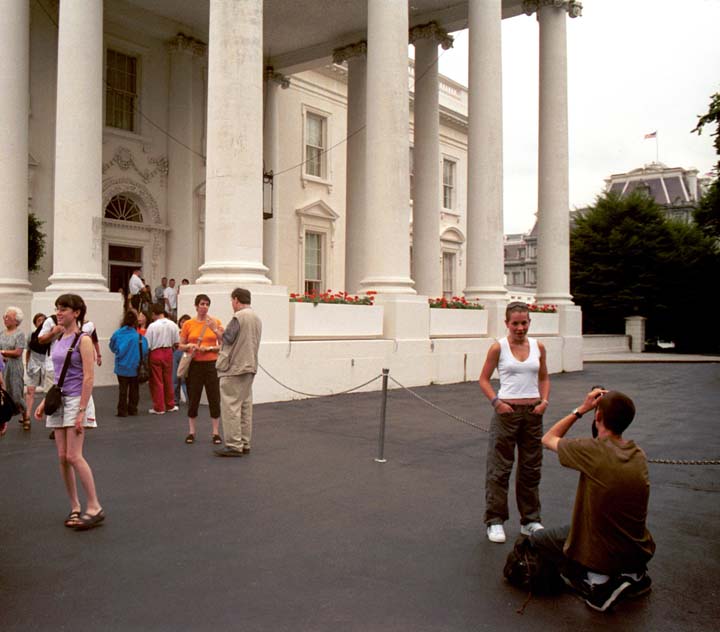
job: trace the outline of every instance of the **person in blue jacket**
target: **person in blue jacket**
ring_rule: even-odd
[[[137,415],[139,398],[138,367],[140,363],[140,350],[142,346],[142,358],[148,357],[148,343],[144,336],[137,332],[138,317],[136,311],[127,311],[124,316],[121,327],[112,334],[109,344],[109,348],[115,355],[115,364],[114,371],[117,377],[119,385],[119,393],[117,409],[117,417],[124,417]]]

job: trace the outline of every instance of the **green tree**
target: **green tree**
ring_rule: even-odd
[[[584,332],[589,333],[624,333],[624,320],[626,316],[639,315],[647,317],[647,337],[675,340],[684,349],[713,350],[717,344],[717,334],[712,334],[715,342],[707,341],[706,329],[692,323],[707,293],[712,291],[713,283],[712,270],[718,261],[710,240],[695,226],[667,221],[660,206],[645,193],[636,192],[625,197],[609,194],[597,197],[595,204],[578,217],[571,234],[571,289],[575,302],[583,307]],[[702,328],[705,339],[696,339],[694,332]]]
[[[36,272],[40,266],[40,262],[45,253],[45,245],[46,235],[41,231],[45,221],[40,220],[32,211],[28,216],[28,272]]]
[[[694,220],[705,234],[720,241],[720,183],[718,179],[720,172],[720,92],[711,96],[710,105],[707,113],[698,117],[697,125],[692,131],[701,135],[704,127],[714,125],[715,129],[710,135],[715,137],[713,142],[718,160],[715,167],[715,173],[716,177],[699,203],[697,208],[694,212]]]

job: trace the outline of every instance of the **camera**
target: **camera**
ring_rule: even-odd
[[[591,429],[593,438],[597,438],[598,432],[595,422],[595,414],[593,417]],[[590,390],[601,389],[606,390],[604,386],[600,385],[593,385]],[[596,399],[599,399],[603,394],[599,394]]]

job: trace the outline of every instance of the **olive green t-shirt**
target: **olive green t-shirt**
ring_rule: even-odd
[[[564,547],[565,555],[596,572],[607,574],[641,571],[655,552],[655,544],[646,526],[649,491],[649,478],[645,454],[631,441],[621,443],[610,438],[588,439],[561,439],[558,444],[558,454],[561,465],[580,471],[570,531]]]

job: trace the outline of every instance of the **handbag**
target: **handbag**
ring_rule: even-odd
[[[17,405],[11,396],[4,388],[0,387],[0,426],[9,421],[13,416],[19,412]]]
[[[192,361],[194,353],[186,351],[183,354],[178,364],[177,371],[177,378],[185,379],[189,373],[190,365]],[[202,329],[198,337],[198,341],[201,341],[208,326],[207,322]]]
[[[138,334],[139,355],[140,359],[137,369],[137,379],[138,383],[144,383],[148,381],[150,376],[150,371],[147,357],[143,359],[142,340],[142,335]]]
[[[53,385],[48,391],[44,400],[44,411],[46,415],[52,415],[59,409],[62,404],[62,386],[70,363],[71,355],[75,348],[82,332],[78,332],[66,354],[65,360],[58,383]]]

